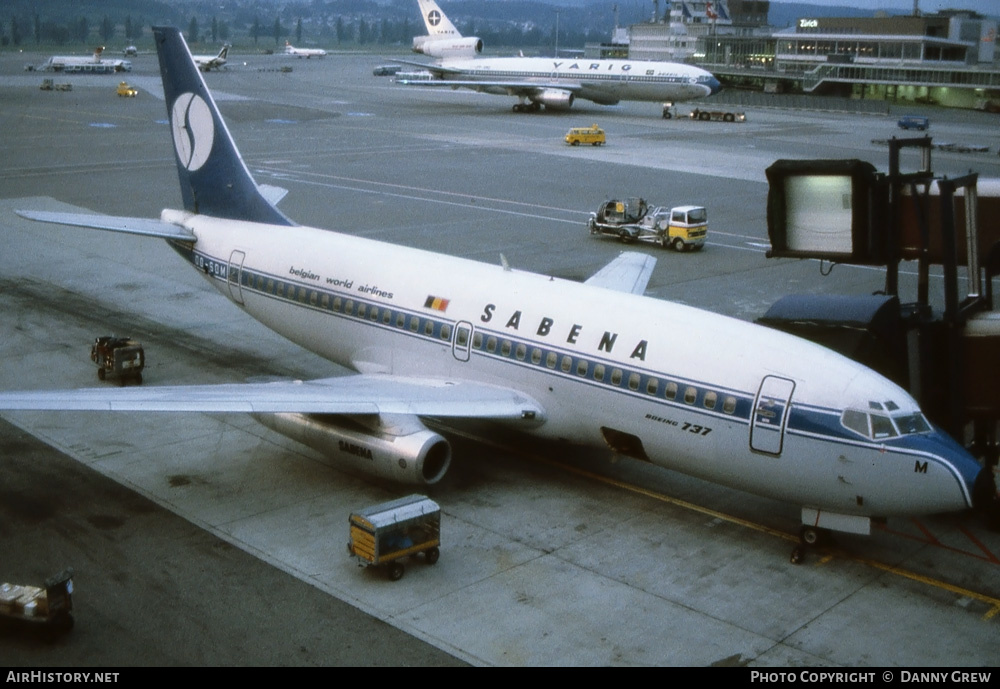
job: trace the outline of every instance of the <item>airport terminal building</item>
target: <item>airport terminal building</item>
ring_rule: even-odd
[[[1000,111],[1000,54],[996,49],[998,20],[969,11],[950,10],[926,15],[889,16],[884,13],[870,17],[802,17],[787,29],[777,30],[767,25],[769,3],[764,0],[719,0],[704,2],[673,0],[658,20],[629,26],[628,54],[632,59],[675,60],[695,63],[712,71],[729,87],[772,92],[804,93],[896,102],[909,102]]]

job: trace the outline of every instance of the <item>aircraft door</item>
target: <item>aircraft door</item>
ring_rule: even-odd
[[[465,321],[461,321],[456,324],[453,342],[453,356],[460,361],[468,361],[470,358],[471,344],[473,333],[473,327],[471,323]]]
[[[753,451],[779,456],[782,452],[783,440],[795,385],[794,381],[776,376],[766,376],[762,381],[754,403],[754,409],[750,429],[750,446]]]
[[[229,287],[230,296],[238,305],[243,305],[242,286],[241,282],[245,257],[245,253],[235,249],[231,254],[229,262],[227,280]]]

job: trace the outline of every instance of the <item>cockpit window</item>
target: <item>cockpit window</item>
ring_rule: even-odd
[[[928,432],[932,430],[930,425],[922,413],[903,413],[892,415],[884,413],[880,410],[899,410],[898,406],[891,402],[884,403],[871,402],[869,410],[847,409],[842,415],[841,422],[844,427],[870,440],[882,440],[895,437]]]
[[[931,428],[925,417],[921,413],[915,414],[905,414],[892,417],[897,426],[901,435],[905,435],[928,432]]]
[[[893,425],[889,418],[880,414],[871,414],[872,430],[872,436],[875,440],[895,437],[897,434]]]

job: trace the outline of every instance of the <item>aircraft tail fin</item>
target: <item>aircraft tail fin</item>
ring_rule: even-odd
[[[418,4],[429,36],[433,38],[438,37],[461,38],[462,36],[457,29],[438,6],[434,0],[418,0]]]
[[[159,58],[164,94],[172,136],[184,207],[190,212],[222,218],[281,225],[293,225],[291,221],[272,204],[261,191],[248,170],[228,130],[179,30],[173,27],[152,27]]]

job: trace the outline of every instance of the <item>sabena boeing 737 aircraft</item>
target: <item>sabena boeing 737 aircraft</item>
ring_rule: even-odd
[[[413,50],[442,59],[433,64],[396,60],[402,64],[418,67],[421,71],[414,75],[399,74],[395,82],[407,86],[431,88],[465,88],[490,94],[515,96],[519,100],[513,107],[514,112],[535,112],[543,106],[551,110],[568,110],[577,98],[603,105],[614,105],[622,101],[677,102],[699,99],[717,93],[721,84],[712,74],[698,67],[681,63],[632,60],[524,57],[474,58],[483,49],[479,38],[463,38],[433,0],[418,0],[429,36],[414,38]]]
[[[583,284],[294,224],[267,199],[272,195],[253,181],[177,28],[154,28],[184,210],[164,210],[159,220],[19,210],[26,218],[162,238],[237,307],[292,341],[358,373],[312,381],[2,393],[0,409],[213,412],[247,412],[274,429],[368,473],[416,484],[432,484],[443,477],[452,459],[448,440],[427,427],[461,419],[485,420],[544,438],[603,448],[734,488],[801,506],[806,542],[826,528],[868,534],[872,518],[964,510],[993,489],[989,474],[954,440],[928,423],[910,394],[877,373],[816,344],[765,327],[642,295],[654,264],[645,254],[625,253]]]

